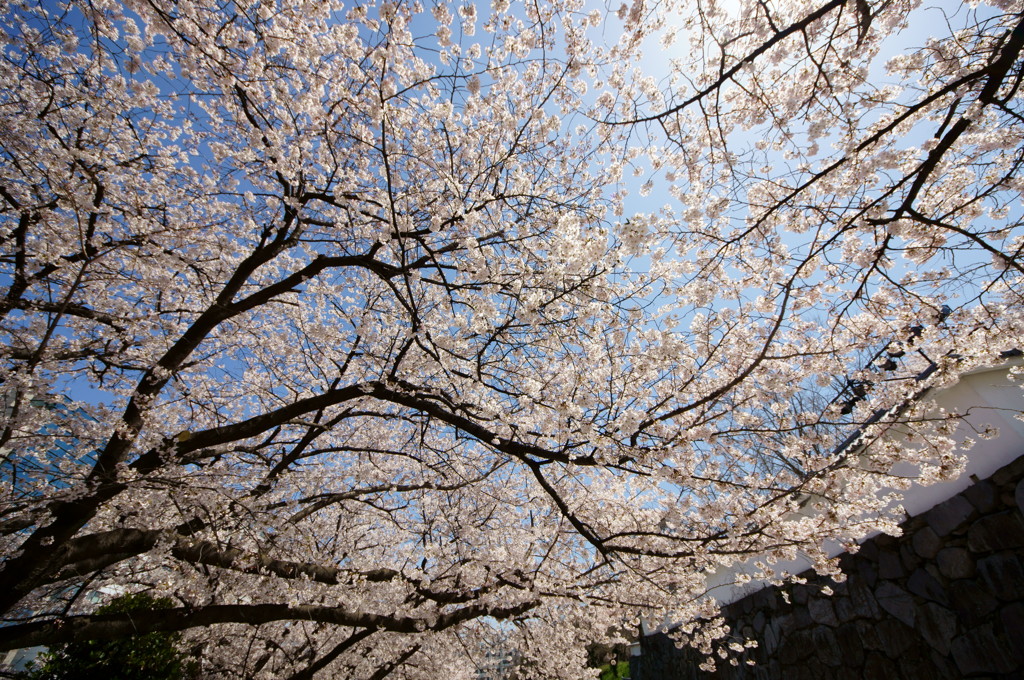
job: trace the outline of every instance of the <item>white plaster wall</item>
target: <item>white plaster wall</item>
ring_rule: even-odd
[[[936,401],[936,408],[966,414],[966,423],[960,426],[956,437],[973,436],[978,442],[968,453],[965,471],[957,479],[925,486],[915,483],[903,495],[902,504],[909,516],[916,516],[963,491],[973,482],[972,478],[983,479],[1024,454],[1024,423],[1017,416],[1024,414],[1024,389],[1009,380],[1010,367],[1024,365],[1024,357],[1013,357],[993,367],[977,370],[964,375],[956,385],[922,397]],[[721,605],[728,604],[765,587],[766,583],[757,580],[736,586],[737,574],[755,572],[752,559],[717,571],[707,577],[708,593]],[[776,565],[777,570],[797,574],[811,567],[810,559],[802,559]],[[988,440],[980,439],[970,428],[982,429],[987,424],[999,429],[999,436]],[[908,464],[899,464],[892,470],[896,474],[916,478],[916,468]],[[831,556],[837,556],[842,550],[838,544],[825,546]]]

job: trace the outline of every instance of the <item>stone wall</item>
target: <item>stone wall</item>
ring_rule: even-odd
[[[631,662],[634,680],[776,679],[797,680],[828,680],[1000,678],[1006,680],[1024,678],[1024,457],[1020,458],[927,512],[903,522],[903,537],[880,536],[867,540],[856,555],[843,555],[842,566],[849,579],[840,585],[809,572],[807,585],[786,585],[787,603],[780,588],[766,588],[723,609],[734,633],[758,640],[759,646],[739,658],[757,663],[735,667],[723,663],[711,674],[698,670],[699,656],[691,649],[678,650],[665,635],[648,636],[641,641],[642,655]],[[829,597],[819,591],[828,584],[835,593]]]

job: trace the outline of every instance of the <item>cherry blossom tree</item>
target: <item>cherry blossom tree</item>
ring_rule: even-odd
[[[578,0],[481,4],[105,0],[5,6],[0,81],[0,157],[2,450],[0,648],[185,630],[209,677],[470,677],[495,651],[514,650],[533,677],[585,677],[587,645],[639,621],[681,621],[704,651],[743,647],[716,622],[704,575],[739,558],[757,557],[765,579],[788,578],[775,562],[806,553],[822,573],[837,573],[823,546],[896,527],[887,492],[911,481],[889,473],[896,462],[914,463],[925,483],[958,472],[958,414],[930,414],[920,394],[1024,344],[1021,205],[1023,8],[1014,3],[926,9],[908,1],[647,2],[593,8]],[[80,595],[104,585],[173,599],[174,609],[93,615]],[[932,33],[907,47],[890,37],[926,16]],[[897,425],[917,443],[883,438]]]

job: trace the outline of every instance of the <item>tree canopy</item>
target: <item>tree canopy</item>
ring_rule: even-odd
[[[1021,226],[1024,6],[1004,0],[972,6],[904,0],[633,0],[618,7],[573,0],[518,2],[99,0],[4,4],[0,66],[0,365],[4,407],[0,424],[0,649],[179,630],[200,646],[203,677],[469,677],[497,650],[513,650],[534,677],[585,677],[587,645],[640,620],[696,622],[691,640],[707,652],[743,648],[716,623],[704,576],[742,557],[758,557],[765,579],[787,578],[774,565],[803,552],[823,574],[837,571],[822,546],[897,526],[889,492],[911,482],[889,472],[898,461],[915,465],[922,483],[956,475],[965,443],[958,413],[930,414],[920,395],[1024,345],[1024,230]],[[107,584],[172,599],[171,609],[94,613],[66,594]],[[898,426],[910,442],[884,436]]]

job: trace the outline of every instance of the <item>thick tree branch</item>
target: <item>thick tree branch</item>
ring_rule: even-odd
[[[440,631],[476,618],[486,616],[501,620],[523,615],[539,604],[536,600],[504,607],[482,605],[468,605],[449,612],[423,618],[411,616],[389,615],[353,611],[341,606],[261,604],[210,605],[196,608],[181,608],[131,612],[124,614],[87,615],[73,616],[45,622],[36,622],[0,627],[0,651],[41,645],[47,646],[88,639],[114,639],[155,632],[172,632],[227,623],[258,625],[279,621],[312,621],[356,628],[415,634],[427,631]]]

